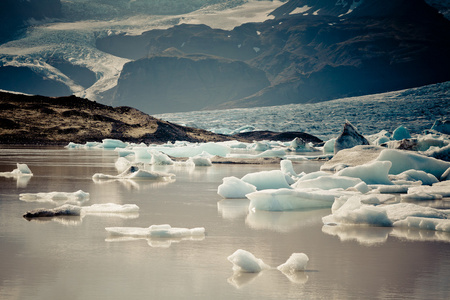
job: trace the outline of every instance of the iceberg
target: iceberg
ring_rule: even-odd
[[[245,198],[245,195],[257,191],[255,186],[240,179],[236,177],[232,176],[233,177],[227,177],[223,178],[223,184],[219,185],[217,193],[224,198]]]
[[[123,204],[123,205],[112,203],[106,203],[102,204],[94,204],[90,206],[87,206],[81,207],[83,213],[93,214],[106,213],[135,213],[139,211],[139,207],[137,205],[133,204]]]
[[[249,173],[242,177],[241,180],[247,183],[254,185],[258,190],[271,189],[290,188],[290,186],[286,180],[286,175],[280,170],[272,170],[270,171],[264,171],[252,173]]]
[[[408,181],[413,182],[419,181],[424,185],[431,185],[440,181],[433,175],[420,170],[415,170],[411,169],[406,171],[405,171],[397,175],[390,175],[389,178],[395,182],[403,182],[401,181],[408,182]]]
[[[176,174],[151,171],[148,171],[140,168],[136,165],[131,165],[124,171],[118,175],[109,175],[101,173],[96,173],[92,177],[94,181],[114,179],[123,179],[144,180],[172,180],[173,176],[174,178]]]
[[[284,211],[331,207],[334,203],[335,197],[339,197],[345,195],[361,194],[359,192],[355,192],[339,190],[305,189],[290,189],[282,188],[280,189],[271,189],[253,192],[246,195],[246,197],[250,200],[249,209],[252,210],[277,211]]]
[[[357,130],[350,122],[346,121],[342,132],[336,140],[335,139],[334,146],[334,152],[335,154],[344,149],[353,148],[354,146],[361,145],[368,145],[370,144],[368,140],[357,131]]]
[[[409,132],[406,128],[401,125],[400,126],[396,128],[393,132],[392,137],[394,140],[398,140],[409,139],[411,138],[411,136]]]
[[[19,163],[17,163],[17,168],[10,172],[0,172],[0,176],[7,177],[15,177],[15,178],[23,176],[33,176],[33,174],[29,168],[28,165]]]
[[[364,182],[360,179],[351,177],[343,176],[336,176],[330,175],[328,176],[322,176],[317,178],[306,180],[300,180],[293,184],[292,187],[297,189],[312,188],[317,188],[325,190],[335,189],[339,188],[346,189],[350,187],[354,187],[359,184]]]
[[[277,269],[284,273],[292,273],[305,270],[309,259],[307,255],[303,253],[293,253],[288,259],[285,263],[277,267]]]
[[[338,176],[344,176],[358,178],[368,184],[388,184],[386,185],[392,184],[388,177],[389,170],[390,170],[392,163],[388,161],[376,161],[371,163],[367,163],[363,165],[345,168],[335,174]]]
[[[389,172],[391,174],[399,174],[410,169],[421,170],[425,172],[433,175],[437,178],[440,178],[445,171],[450,167],[450,162],[445,161],[425,156],[420,154],[402,150],[386,149],[381,152],[376,160],[379,161],[390,161],[392,165]]]
[[[271,268],[261,260],[257,258],[251,253],[245,250],[239,249],[227,258],[233,265],[233,271],[237,272],[252,273],[258,273],[262,271]]]

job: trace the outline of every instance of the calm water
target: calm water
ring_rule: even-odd
[[[279,168],[278,165],[265,166],[247,165],[220,165],[192,168],[161,167],[155,170],[176,173],[176,181],[171,183],[111,181],[100,184],[93,182],[91,178],[94,173],[116,174],[114,163],[117,157],[114,151],[87,150],[66,150],[62,148],[16,148],[0,147],[0,172],[13,171],[16,162],[27,163],[35,175],[27,182],[18,182],[14,179],[0,177],[0,299],[390,299],[450,299],[450,235],[426,231],[355,227],[323,227],[321,217],[330,213],[330,209],[293,212],[247,212],[247,200],[222,200],[216,191],[224,176],[240,177],[250,172]],[[22,216],[26,211],[40,207],[55,207],[51,204],[19,201],[19,194],[56,191],[73,192],[81,189],[90,193],[90,200],[82,205],[100,203],[137,204],[140,208],[139,215],[87,215],[82,218],[77,217],[27,221]],[[104,228],[114,226],[147,227],[153,224],[169,224],[175,227],[206,227],[205,239],[190,240],[150,240],[144,239],[123,241],[111,239]],[[280,265],[294,252],[305,252],[309,257],[308,270],[290,278],[275,269],[256,274],[233,275],[232,264],[225,259],[237,249],[246,249],[273,267]],[[309,172],[320,169],[318,163],[295,164],[295,170]]]

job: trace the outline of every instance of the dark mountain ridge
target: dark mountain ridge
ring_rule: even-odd
[[[223,98],[221,103],[211,102],[203,107],[208,109],[221,108],[262,106],[323,101],[337,98],[397,90],[450,80],[450,22],[422,0],[405,1],[401,0],[347,1],[346,7],[337,6],[338,1],[290,1],[273,12],[276,18],[262,23],[246,23],[229,31],[210,28],[205,25],[191,25],[183,24],[164,30],[153,30],[138,36],[110,36],[97,40],[97,48],[119,56],[133,59],[158,55],[170,47],[187,54],[198,53],[242,61],[251,66],[265,72],[271,84],[250,95],[228,101]],[[148,108],[141,106],[144,111],[151,113],[151,104],[162,101],[149,92],[143,101],[149,103]],[[114,100],[119,105],[136,105],[133,101],[116,93]],[[309,14],[289,14],[297,8],[314,3]],[[140,91],[149,84],[142,80],[142,86],[135,85],[128,93]],[[124,91],[122,77],[130,77],[130,72],[122,73],[117,89]],[[159,81],[158,89],[172,86],[170,81]],[[196,97],[185,97],[185,103],[196,103]],[[166,112],[178,111],[167,106]],[[193,109],[186,107],[182,110],[198,110],[198,105]],[[198,85],[191,85],[191,89],[198,89]],[[231,92],[234,86],[227,85]],[[173,78],[178,74],[174,73],[169,77]],[[212,86],[210,93],[215,94]]]

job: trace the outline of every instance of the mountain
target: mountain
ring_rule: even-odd
[[[0,43],[12,38],[17,34],[19,30],[25,28],[31,20],[41,20],[47,18],[57,18],[61,17],[61,4],[60,0],[2,0],[0,3]]]
[[[229,101],[240,99],[256,92],[270,84],[264,72],[248,65],[244,62],[206,55],[185,55],[172,53],[171,55],[154,55],[124,64],[114,96],[114,104],[123,105],[127,103],[146,112],[161,113],[172,111],[180,111],[199,110],[205,107],[217,105]],[[157,101],[145,101],[150,98]]]
[[[221,103],[210,103],[202,108],[250,107],[323,101],[341,97],[362,95],[397,90],[450,80],[450,22],[422,0],[374,0],[370,1],[294,0],[286,3],[272,13],[275,18],[262,23],[247,23],[228,31],[211,28],[205,25],[189,25],[183,24],[164,30],[152,30],[137,36],[113,35],[97,39],[97,49],[122,57],[133,59],[158,55],[171,47],[186,54],[210,55],[240,61],[265,72],[271,84],[250,95],[228,101],[224,97]],[[162,101],[145,90],[150,82],[143,80],[140,84],[136,83],[130,91],[146,95],[139,100],[154,103]],[[173,78],[158,85],[159,90],[170,90],[178,79]],[[116,94],[114,100],[121,105],[136,105],[133,101]],[[124,90],[122,78],[131,76],[128,69],[123,68],[128,72],[122,73],[116,90]],[[195,103],[198,98],[186,94],[185,103]],[[168,98],[166,111],[178,111],[170,105]],[[215,93],[214,87],[208,87],[210,95]],[[182,110],[197,110],[193,108],[186,106]],[[192,90],[199,89],[198,85],[191,85]],[[198,71],[194,65],[193,73]],[[230,91],[234,85],[228,85]]]
[[[228,136],[213,133],[205,130],[182,126],[154,118],[134,108],[128,107],[112,107],[74,96],[54,98],[39,96],[32,96],[0,92],[0,144],[66,145],[70,142],[81,143],[92,141],[100,141],[108,138],[137,143],[164,143],[169,141],[212,142],[231,140],[237,140],[245,142],[253,142],[253,140],[272,139],[283,141],[291,141],[297,137],[307,142],[321,143],[320,139],[303,132],[255,132],[244,135]]]

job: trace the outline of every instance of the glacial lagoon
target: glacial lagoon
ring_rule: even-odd
[[[0,299],[273,299],[450,299],[450,233],[394,227],[345,226],[324,226],[321,218],[330,214],[330,209],[278,212],[248,211],[248,199],[223,199],[216,192],[224,177],[232,176],[241,177],[251,172],[279,169],[279,164],[256,165],[252,164],[214,164],[208,167],[168,166],[152,166],[153,171],[168,172],[176,174],[175,181],[109,180],[95,183],[92,178],[94,173],[116,174],[117,152],[109,150],[71,150],[60,147],[24,147],[0,146],[0,172],[12,171],[18,162],[27,164],[35,175],[24,179],[0,177]],[[56,204],[20,200],[20,193],[59,192],[75,192],[80,189],[91,196],[82,205],[109,203],[124,204],[136,204],[140,208],[138,213],[92,213],[80,216],[45,218],[26,220],[21,216],[27,211],[41,207],[54,208]],[[169,224],[173,227],[190,228],[205,227],[205,236],[182,238],[121,238],[110,236],[105,227],[148,227],[156,224]],[[238,249],[245,249],[272,267],[259,273],[234,273],[227,258]],[[275,268],[287,260],[291,253],[307,253],[309,261],[305,271],[286,275]],[[304,161],[293,164],[295,171],[308,173],[319,170],[322,163],[317,161]],[[421,201],[421,205],[443,207],[448,199],[437,201]]]

